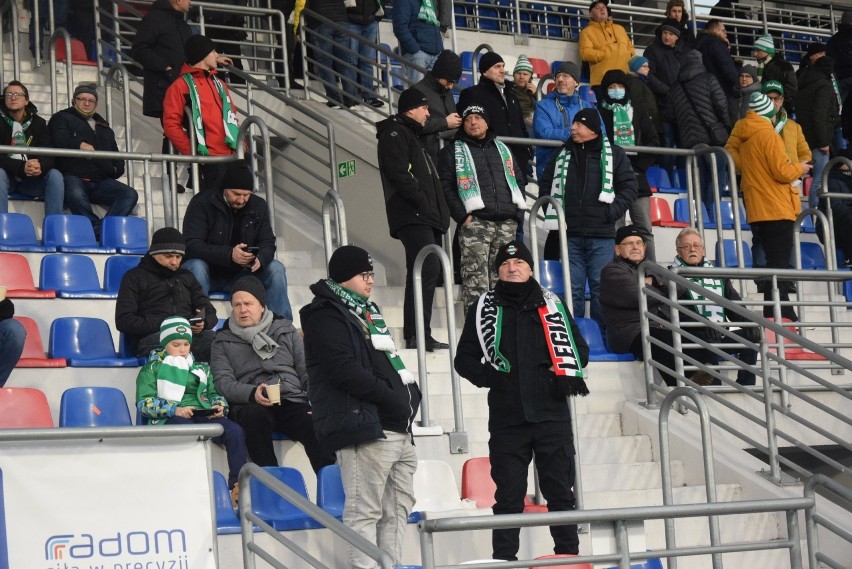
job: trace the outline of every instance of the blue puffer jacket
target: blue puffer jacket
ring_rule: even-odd
[[[534,115],[533,126],[533,138],[555,140],[562,142],[567,142],[571,134],[571,125],[575,114],[583,108],[593,107],[588,103],[582,100],[577,91],[572,96],[560,95],[554,90],[539,101]],[[545,165],[552,154],[558,147],[535,146],[536,166],[536,180],[541,180]],[[557,101],[564,111],[564,116],[557,106]]]
[[[438,55],[443,49],[443,40],[439,26],[434,25],[417,17],[421,7],[421,0],[401,0],[394,2],[393,11],[393,31],[398,41],[402,55],[408,55],[423,51],[431,55]],[[436,18],[438,16],[436,5]]]

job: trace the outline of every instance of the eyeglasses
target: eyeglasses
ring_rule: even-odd
[[[95,104],[97,103],[97,99],[85,97],[79,97],[79,96],[75,98],[76,99],[74,100],[81,104]]]
[[[23,93],[11,92],[7,93],[5,93],[5,98],[10,99],[15,99],[24,98],[27,96]]]
[[[375,278],[375,273],[373,272],[362,272],[364,273],[359,273],[359,276],[366,282],[370,280],[374,280]]]
[[[645,245],[645,242],[640,239],[638,240],[625,241],[620,243],[619,242],[619,246],[628,247],[640,247]]]
[[[777,101],[783,99],[783,96],[775,96],[767,95],[768,98],[773,101]]]
[[[686,245],[677,246],[676,249],[679,250],[700,250],[704,249],[704,245],[702,244],[684,244]]]

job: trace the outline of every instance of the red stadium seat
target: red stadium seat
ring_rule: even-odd
[[[97,66],[97,63],[89,60],[85,46],[80,40],[72,38],[71,41],[71,61],[73,64],[93,66]],[[66,51],[65,42],[59,39],[56,43],[56,53],[57,61],[64,62],[66,61]]]
[[[494,506],[496,486],[491,477],[490,457],[479,457],[468,460],[463,464],[461,490],[461,498],[475,501],[477,508],[490,508]],[[547,506],[533,502],[530,496],[525,496],[525,502],[524,513],[548,512]]]
[[[50,358],[46,357],[38,327],[35,321],[30,318],[21,316],[13,317],[22,324],[26,332],[26,339],[21,357],[16,365],[17,368],[55,368],[66,367],[66,360],[63,358]]]
[[[554,569],[592,569],[593,565],[590,563],[569,563],[571,564],[557,565],[548,566]],[[552,554],[550,555],[541,556],[534,558],[537,560],[578,557],[576,555],[568,554]]]
[[[38,389],[28,388],[0,388],[0,428],[53,428],[54,426],[49,404],[44,393]]]
[[[650,199],[650,214],[652,226],[684,228],[689,227],[689,223],[674,220],[669,203],[663,198],[652,196]]]
[[[795,361],[823,361],[826,359],[823,356],[807,350],[795,343],[791,339],[784,337],[785,359]],[[765,332],[766,342],[771,345],[778,342],[775,333],[767,328]],[[793,332],[797,331],[795,327],[790,326],[786,326],[787,330]],[[782,317],[782,323],[787,324],[791,323],[791,320]],[[769,347],[770,351],[777,354],[777,348]]]
[[[56,298],[56,292],[52,290],[39,290],[35,286],[28,260],[22,255],[14,253],[0,253],[0,285],[7,287],[7,296],[11,298]]]

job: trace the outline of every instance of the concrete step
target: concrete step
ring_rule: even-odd
[[[586,509],[597,509],[662,505],[663,501],[661,488],[638,488],[640,489],[589,491],[584,492]],[[693,504],[706,502],[706,492],[704,486],[682,486],[673,488],[674,504]],[[742,487],[737,484],[717,484],[717,499],[722,502],[739,500],[742,496]],[[586,462],[581,460],[581,464]]]
[[[652,446],[650,437],[643,435],[629,435],[625,436],[581,438],[578,452],[581,457],[581,464],[605,464],[635,462],[647,462],[653,460]]]

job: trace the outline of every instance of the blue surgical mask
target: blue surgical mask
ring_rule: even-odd
[[[615,100],[622,100],[625,96],[625,89],[619,89],[607,89],[607,93],[610,99]]]

